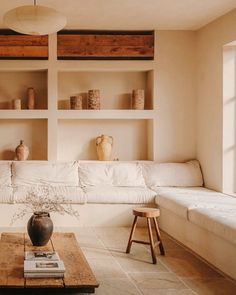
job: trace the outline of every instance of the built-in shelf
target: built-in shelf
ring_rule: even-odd
[[[35,109],[47,109],[47,70],[37,70],[25,71],[21,70],[19,71],[0,71],[0,109],[5,110],[13,109],[13,100],[17,99],[21,99],[21,109],[27,109],[27,90],[29,87],[33,87],[35,91]]]
[[[70,109],[70,104],[69,102],[70,96],[81,95],[83,98],[83,108],[87,109],[87,94],[89,89],[100,89],[100,95],[101,109],[113,110],[127,110],[131,109],[131,94],[134,89],[144,89],[145,95],[145,109],[149,110],[153,109],[153,70],[146,71],[142,70],[128,71],[100,71],[89,71],[71,72],[67,71],[58,73],[58,109]]]
[[[16,146],[20,144],[20,140],[24,140],[25,144],[29,147],[30,154],[29,155],[29,160],[47,160],[47,119],[0,119],[0,132],[1,136],[0,151],[0,160],[15,160],[15,150]]]
[[[97,158],[95,141],[96,137],[102,134],[106,134],[113,137],[113,147],[112,158],[122,160],[153,160],[152,137],[150,131],[153,125],[153,121],[144,119],[107,119],[93,120],[87,119],[69,120],[65,119],[58,121],[58,152],[57,159],[63,161],[67,159],[72,160],[76,159],[87,160],[96,160]]]
[[[22,138],[30,150],[29,160],[97,160],[94,139],[101,134],[108,134],[114,137],[113,157],[122,160],[155,160],[155,128],[157,120],[156,89],[155,85],[156,61],[81,61],[57,60],[56,35],[52,33],[49,37],[49,60],[0,60],[0,132],[1,136],[0,155],[0,160],[14,160],[14,149]],[[145,89],[145,110],[131,110],[131,94],[133,89]],[[87,110],[87,94],[89,89],[99,89],[101,94],[101,105],[100,110]],[[83,110],[70,110],[69,96],[83,95]],[[27,87],[34,87],[36,94],[36,105],[34,110],[27,110]],[[13,99],[22,99],[22,110],[11,109]]]
[[[155,115],[156,112],[152,110],[59,110],[57,113],[57,117],[60,119],[91,119],[89,120],[96,119],[154,119]]]
[[[48,110],[0,110],[0,118],[3,119],[42,119],[40,118],[44,119],[49,117],[49,113]]]

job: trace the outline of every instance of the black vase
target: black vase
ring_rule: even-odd
[[[27,227],[28,234],[34,246],[43,246],[47,244],[53,232],[53,223],[48,212],[34,212],[34,213],[31,217],[28,222]]]

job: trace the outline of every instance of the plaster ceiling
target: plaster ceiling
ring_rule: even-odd
[[[109,29],[113,30],[166,29],[172,29],[195,30],[205,25],[220,16],[228,12],[236,7],[236,0],[37,0],[38,5],[42,5],[54,8],[64,14],[67,18],[67,29]],[[5,12],[15,7],[23,5],[31,5],[34,0],[0,0],[0,27],[4,28],[2,21],[3,16]]]

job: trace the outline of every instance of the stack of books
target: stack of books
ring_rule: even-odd
[[[64,277],[65,269],[65,268],[64,264],[62,260],[61,261],[57,252],[37,251],[26,251],[25,253],[24,268],[24,277],[27,278],[57,278]]]

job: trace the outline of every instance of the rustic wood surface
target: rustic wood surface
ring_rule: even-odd
[[[90,57],[92,58],[99,57],[104,59],[109,57],[114,58],[144,58],[153,59],[154,55],[154,34],[139,35],[129,34],[126,35],[117,33],[117,35],[113,34],[109,35],[99,34],[64,34],[66,35],[60,34],[57,36],[58,44],[58,58],[69,58],[67,57],[76,58]]]
[[[47,245],[43,247],[33,247],[27,234],[19,233],[2,233],[0,244],[0,288],[46,288],[55,289],[59,288],[61,289],[68,288],[82,291],[84,290],[92,292],[99,285],[94,275],[79,246],[73,233],[54,233],[51,239]],[[64,262],[66,270],[64,278],[24,278],[23,270],[24,260],[24,251],[37,251],[57,251],[60,257]]]
[[[0,33],[0,58],[28,58],[47,58],[48,56],[48,36],[40,36],[18,35],[11,35],[1,34],[1,30]]]
[[[0,250],[0,287],[24,287],[25,282],[23,274],[24,252],[24,234],[19,233],[15,234],[9,233],[5,233],[1,235]]]
[[[52,243],[54,247],[59,254],[61,258],[64,262],[66,270],[64,281],[65,287],[75,288],[79,286],[88,287],[92,286],[94,287],[98,287],[98,283],[94,275],[79,246],[73,233],[63,233],[63,244],[62,242],[61,233],[55,233],[52,238]]]

